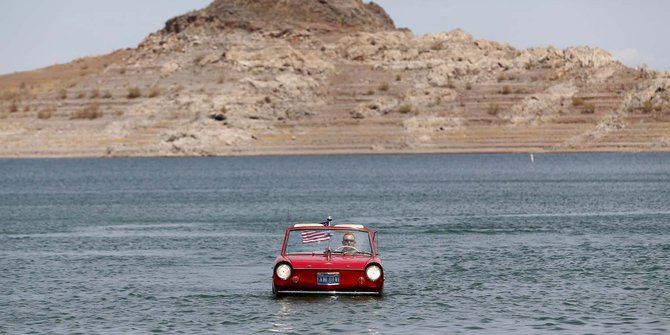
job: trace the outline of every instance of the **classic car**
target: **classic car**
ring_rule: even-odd
[[[376,233],[362,225],[352,224],[325,225],[317,223],[309,224],[296,224],[286,230],[280,256],[276,258],[273,269],[273,293],[277,296],[302,293],[313,294],[358,294],[381,295],[383,291],[384,276],[382,263],[378,255],[377,248],[375,243]]]

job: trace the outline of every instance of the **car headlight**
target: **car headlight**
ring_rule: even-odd
[[[282,279],[283,280],[287,280],[290,276],[292,271],[290,266],[288,264],[284,263],[276,267],[275,272],[278,278]]]
[[[374,265],[374,264],[367,267],[365,272],[368,279],[373,282],[377,280],[381,277],[382,271],[381,269],[378,265]]]

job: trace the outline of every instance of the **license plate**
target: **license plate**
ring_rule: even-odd
[[[339,285],[340,283],[340,274],[338,273],[317,273],[317,284],[320,285],[325,285],[330,286]]]

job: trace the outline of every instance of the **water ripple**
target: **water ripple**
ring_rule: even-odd
[[[237,334],[261,333],[478,334],[559,333],[580,334],[668,334],[670,275],[670,214],[666,205],[670,195],[670,155],[548,155],[532,167],[524,155],[282,157],[265,157],[213,159],[61,160],[0,161],[0,333],[91,333],[114,334],[140,333]],[[385,267],[385,294],[381,297],[315,296],[276,298],[270,293],[271,266],[288,223],[318,221],[331,214],[340,222],[363,223],[380,231],[379,244]]]

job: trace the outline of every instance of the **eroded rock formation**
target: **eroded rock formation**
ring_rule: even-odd
[[[211,155],[372,152],[479,152],[668,150],[670,126],[670,76],[643,68],[626,68],[601,49],[581,47],[562,50],[553,47],[518,50],[507,44],[478,39],[461,30],[417,37],[405,29],[397,29],[381,7],[358,0],[217,0],[206,8],[169,20],[164,29],[148,36],[137,48],[99,57],[84,58],[71,63],[30,72],[0,77],[0,156]]]

